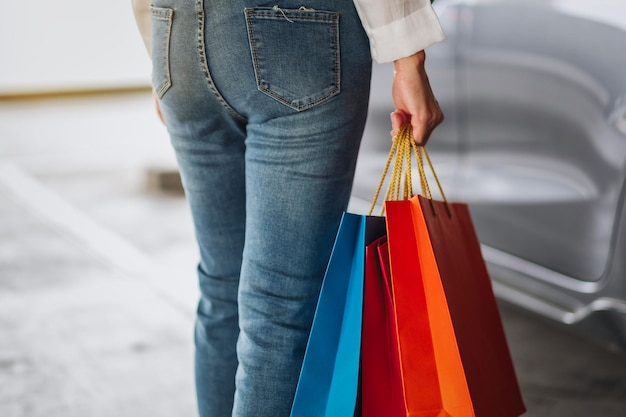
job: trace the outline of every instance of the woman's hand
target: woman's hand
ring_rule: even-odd
[[[395,107],[395,111],[391,115],[392,129],[391,133],[394,137],[402,125],[409,124],[413,127],[413,138],[418,145],[425,145],[434,129],[443,121],[444,116],[433,93],[424,67],[425,59],[424,50],[413,55],[394,61],[394,75],[392,87],[392,96]]]
[[[153,89],[152,91],[153,101],[154,101],[156,112],[159,118],[164,125],[165,125],[165,121],[161,111],[159,100],[157,94]]]

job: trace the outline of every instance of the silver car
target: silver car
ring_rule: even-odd
[[[626,350],[626,0],[494,0],[456,1],[436,0],[435,5],[449,40],[427,50],[427,65],[431,82],[447,118],[432,136],[428,148],[449,200],[468,201],[498,298],[577,329],[611,347]],[[389,146],[389,113],[394,109],[389,94],[391,67],[376,65],[369,119],[355,182],[353,205],[371,198]]]

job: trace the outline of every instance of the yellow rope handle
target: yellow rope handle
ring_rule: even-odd
[[[411,142],[411,145],[416,156],[418,168],[418,171],[420,175],[420,180],[422,188],[422,193],[426,198],[432,199],[432,194],[429,187],[423,161],[424,156],[432,173],[443,201],[447,203],[447,199],[446,197],[439,179],[435,171],[427,150],[424,146],[419,146],[414,143],[416,142]]]
[[[426,158],[427,161],[435,180],[440,193],[443,200],[447,205],[447,199],[444,192],[438,177],[434,169],[434,167],[432,163],[428,153],[425,147],[421,145],[421,150]]]
[[[397,137],[398,143],[398,150],[396,156],[392,178],[389,188],[389,197],[385,200],[393,200],[406,199],[406,170],[410,168],[410,154],[408,157],[409,164],[406,164],[407,158],[407,149],[410,149],[407,137],[405,132],[401,132]],[[403,178],[405,178],[405,183],[403,184]]]
[[[419,146],[413,141],[411,141],[411,145],[416,156],[421,185],[422,189],[422,193],[426,198],[430,200],[433,212],[436,214],[435,208],[432,202],[433,201],[432,194],[430,190],[424,166],[423,159],[425,157],[435,180],[443,201],[445,205],[448,216],[452,218],[452,213],[446,197],[429,155],[425,146]]]
[[[392,160],[396,152],[398,145],[398,141],[394,138],[388,157],[386,161],[385,166],[378,185],[369,210],[368,215],[372,215],[373,210],[377,201],[381,190]]]
[[[412,134],[412,130],[410,125],[404,125],[393,139],[391,148],[387,158],[386,163],[369,210],[368,214],[371,215],[381,192],[386,177],[393,160],[393,165],[390,182],[384,197],[385,201],[402,199],[407,200],[413,196],[412,173],[411,164],[412,158],[411,154],[415,154],[420,181],[422,195],[432,201],[432,195],[427,178],[424,165],[424,156],[436,182],[436,183],[449,215],[451,214],[448,202],[438,177],[435,171],[431,160],[425,147],[417,145],[414,140]]]
[[[410,177],[411,145],[409,139],[409,132],[410,130],[408,126],[403,126],[394,138],[378,185],[368,213],[370,216],[372,214],[390,168],[393,160],[393,166],[391,171],[390,182],[384,197],[384,201],[400,199],[400,194],[402,191],[402,197],[406,199],[410,198],[412,191],[412,187],[409,179],[407,184],[407,173]],[[404,188],[402,182],[403,176],[405,179]]]
[[[420,184],[423,196],[429,199],[433,198],[432,197],[425,172],[423,158],[423,154],[420,147],[419,147],[413,142],[412,147],[415,154],[418,170],[420,178]]]
[[[400,162],[402,158],[401,156],[404,149],[401,142],[400,138],[395,138],[395,141],[397,141],[397,145],[393,169],[392,168],[391,179],[385,197],[385,201],[390,200],[396,200],[398,197],[398,185],[401,180],[402,168]]]
[[[410,135],[404,142],[405,149],[404,152],[405,161],[406,165],[404,186],[403,195],[404,200],[410,199],[413,195],[412,177],[411,156],[411,142]]]

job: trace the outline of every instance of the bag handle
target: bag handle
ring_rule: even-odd
[[[448,217],[452,218],[452,213],[447,199],[428,153],[425,146],[417,146],[411,137],[411,144],[416,156],[416,157],[422,190],[422,195],[429,199],[432,210],[436,216],[436,213],[431,192],[428,183],[423,161],[424,156],[432,173],[445,206]]]
[[[449,216],[452,216],[447,199],[428,153],[425,147],[416,144],[413,138],[412,129],[410,125],[403,125],[392,141],[392,145],[387,158],[382,174],[369,210],[368,215],[372,215],[375,206],[378,199],[393,160],[393,167],[390,182],[384,198],[385,201],[396,200],[408,200],[413,196],[412,171],[412,154],[414,154],[416,159],[419,176],[422,195],[431,201],[431,205],[434,211],[434,206],[432,203],[432,194],[429,186],[424,163],[425,158],[436,182],[439,191],[444,202]],[[382,213],[384,215],[384,206]]]

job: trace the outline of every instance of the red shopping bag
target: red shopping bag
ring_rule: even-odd
[[[364,289],[361,355],[360,404],[360,417],[406,417],[397,336],[388,248],[386,236],[383,236],[368,244],[365,249]],[[388,171],[393,162],[393,170],[385,199],[398,197],[401,187],[401,176],[406,159],[407,144],[394,139],[385,168],[369,211],[371,216]],[[385,221],[384,217],[379,217]]]
[[[421,182],[427,197],[418,196],[402,201],[386,201],[388,247],[392,278],[392,288],[406,416],[497,417],[516,417],[523,414],[525,410],[492,287],[467,204],[432,200],[421,160],[423,149],[414,148],[417,154]]]
[[[391,275],[389,267],[386,235],[366,246],[365,252],[365,268],[361,357],[361,402],[362,406],[361,417],[405,417],[405,412],[395,320],[391,283]]]

